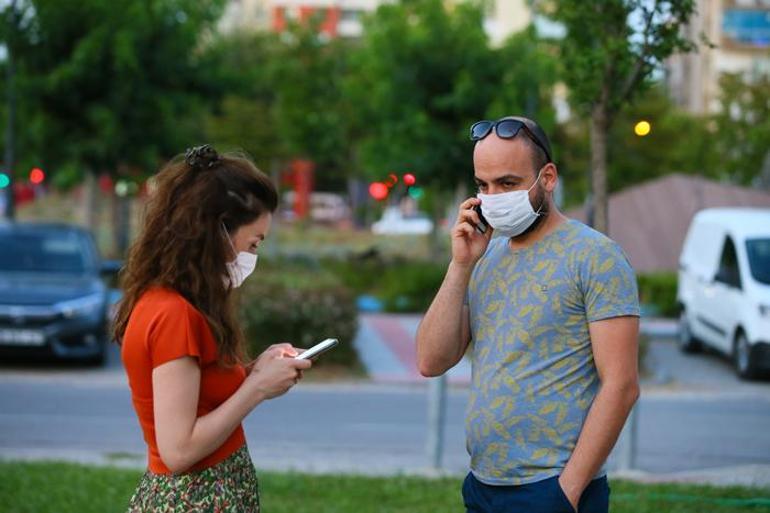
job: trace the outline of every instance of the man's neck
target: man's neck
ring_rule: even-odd
[[[526,248],[534,244],[545,237],[568,219],[552,204],[549,213],[545,219],[541,222],[531,231],[509,239],[509,249],[516,250]]]

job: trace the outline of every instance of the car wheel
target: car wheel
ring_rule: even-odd
[[[93,355],[86,357],[83,361],[84,364],[89,366],[100,367],[104,365],[106,361],[107,351],[107,344],[103,339],[99,343],[99,348],[97,353]]]
[[[685,309],[682,309],[680,313],[678,331],[678,337],[677,339],[680,350],[685,353],[694,353],[701,350],[701,343],[693,336]]]
[[[756,378],[758,374],[758,370],[754,361],[752,348],[746,336],[743,332],[739,332],[735,339],[733,353],[733,359],[736,372],[743,379],[749,380]]]

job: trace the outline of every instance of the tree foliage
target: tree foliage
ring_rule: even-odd
[[[286,144],[277,127],[275,105],[278,92],[275,86],[273,67],[277,61],[279,39],[273,34],[254,32],[237,32],[219,36],[208,45],[205,51],[207,65],[218,79],[223,94],[221,101],[213,103],[205,122],[205,140],[220,149],[243,151],[250,155],[263,171],[269,172],[271,164],[287,157]]]
[[[581,112],[590,115],[592,192],[594,201],[595,227],[604,232],[608,230],[607,207],[607,139],[608,133],[620,109],[643,90],[651,74],[669,56],[677,52],[693,50],[695,44],[684,35],[683,27],[687,24],[695,9],[694,0],[553,0],[539,4],[565,25],[566,33],[561,45],[565,81],[569,87],[573,105]]]
[[[414,173],[422,183],[432,183],[448,189],[471,173],[471,145],[467,135],[468,126],[486,113],[498,89],[503,64],[490,49],[483,29],[481,8],[473,2],[461,3],[450,9],[440,0],[415,0],[382,5],[365,24],[365,32],[359,49],[352,57],[346,89],[353,107],[352,132],[358,143],[357,157],[363,172],[373,179],[383,179],[390,171],[402,172],[408,170]]]
[[[751,80],[736,74],[723,74],[720,81],[721,94],[719,112],[714,116],[713,130],[713,139],[719,159],[721,176],[733,182],[746,185],[758,182],[770,189],[770,77],[765,75]]]
[[[207,73],[198,50],[209,29],[218,18],[223,1],[199,2],[192,0],[116,0],[109,2],[98,0],[29,0],[24,6],[30,20],[20,33],[20,41],[15,50],[21,92],[19,101],[26,134],[24,153],[53,171],[73,165],[93,171],[147,173],[154,171],[160,161],[178,152],[203,132],[194,114],[200,113],[209,96],[217,91],[216,78]]]

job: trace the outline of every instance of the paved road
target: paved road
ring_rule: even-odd
[[[367,335],[362,360],[381,364],[371,383],[324,385],[302,384],[285,397],[262,405],[244,423],[254,462],[261,468],[382,473],[426,471],[428,461],[425,455],[426,423],[426,380],[415,374],[407,341],[419,318],[409,316],[395,319],[399,326],[387,325],[387,318],[374,316],[363,323],[362,332]],[[639,408],[638,468],[656,475],[715,468],[721,470],[720,482],[738,466],[755,469],[747,481],[770,485],[770,383],[745,383],[736,378],[727,360],[711,354],[688,356],[680,354],[670,339],[659,338],[652,343],[647,360],[653,374],[647,378]],[[0,367],[0,457],[53,458],[143,465],[144,444],[133,411],[117,351],[111,351],[106,367],[99,369],[24,366]],[[448,404],[444,466],[451,473],[463,473],[469,461],[464,449],[463,420],[467,391],[461,384],[467,380],[468,366],[460,366],[449,380],[459,384],[451,389]]]
[[[426,392],[424,386],[400,387],[365,384],[335,385],[302,385],[285,397],[262,405],[244,424],[254,460],[260,468],[318,471],[340,470],[374,473],[419,472],[425,468]],[[127,461],[141,465],[144,447],[122,375],[115,373],[92,374],[76,371],[53,373],[0,373],[0,457],[51,457],[91,461],[124,455],[135,455]],[[770,464],[770,398],[745,391],[696,393],[660,390],[644,393],[640,406],[639,469],[657,473],[751,464]],[[462,473],[468,466],[464,448],[463,419],[467,390],[451,389],[448,404],[445,465],[450,472]]]

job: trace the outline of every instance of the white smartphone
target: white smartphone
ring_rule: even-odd
[[[338,340],[333,338],[328,338],[323,341],[308,349],[302,353],[295,357],[295,359],[310,359],[320,355],[336,346],[338,344]]]

